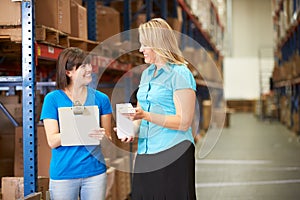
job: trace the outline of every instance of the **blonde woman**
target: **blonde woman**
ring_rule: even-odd
[[[194,153],[195,151],[191,125],[193,119],[196,99],[195,95],[196,85],[193,75],[189,70],[178,46],[175,34],[166,21],[160,18],[155,18],[139,26],[139,38],[141,45],[139,51],[143,53],[145,63],[150,64],[148,68],[143,71],[137,95],[138,102],[136,112],[132,117],[139,124],[137,156],[135,162],[132,189],[132,200],[191,200],[196,199],[195,190],[195,160]],[[133,138],[128,137],[122,141],[126,142],[132,141]]]

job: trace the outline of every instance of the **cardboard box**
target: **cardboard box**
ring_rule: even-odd
[[[25,200],[40,200],[45,198],[42,198],[42,193],[40,192],[36,192],[38,193],[34,193],[29,195],[25,197]]]
[[[46,135],[43,126],[37,126],[37,164],[38,175],[40,176],[44,176],[49,177],[49,168],[51,156],[51,149],[48,145]],[[23,169],[24,171],[23,162],[23,128],[21,127],[16,127],[15,132],[15,143],[14,172],[14,176],[23,176]]]
[[[12,95],[6,96],[0,95],[0,102],[3,104],[15,104],[20,103],[20,99],[18,95]]]
[[[88,38],[87,25],[87,12],[86,8],[80,5],[74,1],[71,1],[71,36],[86,39]]]
[[[120,13],[124,13],[124,0],[115,0],[110,3],[110,7],[114,8],[116,10]],[[143,1],[141,0],[131,0],[130,3],[131,3],[130,8],[131,6],[131,13],[135,13],[139,11],[142,7],[143,5]]]
[[[115,170],[116,172],[115,168],[111,167],[110,166],[107,170],[106,175],[107,173],[107,178],[106,191],[106,195],[105,199],[107,200],[110,199],[114,199],[112,198],[116,193],[116,191],[117,187],[116,189],[115,178]]]
[[[131,22],[131,27],[132,29],[137,28],[142,24],[146,22],[147,20],[147,18],[146,14],[138,14],[135,21],[134,20],[132,24]]]
[[[14,134],[15,128],[13,124],[9,119],[4,113],[5,112],[0,111],[0,128],[1,126],[0,133],[1,135],[6,134]],[[10,114],[18,123],[20,125],[22,122],[22,104],[5,104],[4,106],[6,109]]]
[[[10,25],[21,25],[22,20],[21,15],[21,2],[15,2],[11,0],[1,0],[0,13],[0,24],[1,26]]]
[[[23,109],[22,104],[18,103],[16,104],[5,104],[5,107],[8,111],[14,118],[19,124],[21,124],[23,120]]]
[[[209,126],[210,128],[211,116],[212,116],[211,113],[211,101],[209,100],[204,100],[202,103],[202,125],[201,129],[208,130]]]
[[[110,37],[120,33],[120,16],[119,12],[114,9],[113,8],[100,5],[97,5],[97,29],[98,31],[97,36],[97,40],[101,42]]]
[[[20,99],[18,95],[12,95],[10,96],[0,96],[0,101],[3,105],[5,108],[10,114],[18,123],[22,123],[22,104],[18,103],[20,102]],[[1,130],[0,128],[0,133],[3,133],[10,134],[14,132],[13,126],[12,124],[2,111],[0,111],[0,117],[2,120],[1,119],[0,124]]]
[[[24,199],[24,178],[22,177],[3,177],[2,180],[2,200],[22,199]],[[50,178],[46,177],[39,176],[37,182],[37,188],[38,192],[41,192],[42,194],[43,199],[46,199],[46,192],[48,191],[49,187],[49,179]]]
[[[183,18],[182,15],[182,10],[180,6],[177,6],[177,18],[173,18],[169,17],[168,16],[167,21],[172,28],[172,29],[181,33],[182,29]],[[174,6],[173,4],[172,6]]]
[[[176,31],[181,32],[182,28],[182,21],[178,20],[180,19],[168,17],[167,20],[168,24],[171,26],[174,31]]]
[[[0,134],[0,159],[13,159],[14,157],[14,140],[15,136],[12,132],[11,134]],[[0,167],[2,167],[1,165]]]
[[[128,156],[123,156],[125,157],[118,158],[114,160],[111,164],[114,169],[115,167],[115,176],[114,183],[116,186],[116,191],[114,195],[113,193],[113,199],[126,199],[127,197],[130,192],[131,185],[130,184],[130,178],[129,169],[130,163],[129,165],[130,160]]]
[[[36,20],[36,24],[38,25],[42,25],[54,28],[63,32],[70,34],[71,32],[71,13],[70,15],[71,10],[70,1],[68,0],[67,1],[63,0],[36,0],[35,2],[36,8],[35,12]]]
[[[71,0],[73,1],[80,5],[84,5],[82,4],[83,2],[83,0]]]
[[[0,178],[10,176],[14,176],[14,159],[12,158],[1,158],[0,161]],[[2,187],[0,181],[0,188]]]

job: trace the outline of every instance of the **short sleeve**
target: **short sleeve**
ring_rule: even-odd
[[[58,120],[58,107],[56,101],[55,94],[53,91],[52,93],[48,93],[45,97],[43,102],[42,109],[41,113],[40,120],[49,119],[53,119]]]
[[[178,67],[174,68],[174,74],[172,80],[173,90],[186,89],[190,88],[196,91],[196,83],[194,78],[190,70],[186,67],[182,65],[180,66],[176,66]]]
[[[100,103],[98,104],[100,109],[100,115],[111,114],[112,112],[112,108],[109,97],[105,94],[99,91],[97,91],[97,93],[98,99]]]

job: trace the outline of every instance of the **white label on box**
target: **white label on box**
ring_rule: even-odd
[[[50,53],[54,54],[54,47],[50,46],[48,46],[48,53]]]

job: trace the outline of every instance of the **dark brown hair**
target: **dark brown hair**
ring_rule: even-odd
[[[78,68],[79,67],[83,64],[90,63],[90,59],[86,59],[86,53],[80,49],[75,47],[70,47],[65,49],[60,53],[56,66],[56,78],[57,88],[59,89],[63,89],[68,85],[70,84],[70,78],[66,75],[66,71],[73,70],[74,67]]]

